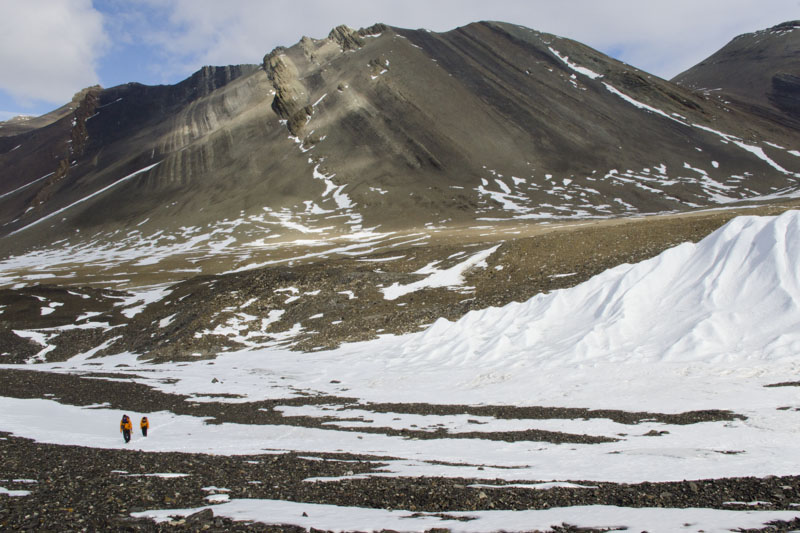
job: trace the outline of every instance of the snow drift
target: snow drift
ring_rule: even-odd
[[[800,212],[791,211],[777,217],[738,217],[697,244],[685,243],[641,263],[613,268],[574,288],[539,295],[526,302],[471,313],[454,323],[441,319],[427,331],[404,344],[405,355],[422,359],[440,358],[441,363],[454,364],[514,366],[518,364],[567,365],[597,362],[740,362],[778,359],[800,354]]]

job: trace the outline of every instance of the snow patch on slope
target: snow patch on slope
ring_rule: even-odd
[[[406,294],[426,288],[453,287],[458,287],[464,284],[463,275],[472,268],[485,267],[485,260],[495,252],[500,245],[497,245],[474,255],[466,260],[448,269],[435,269],[435,263],[430,264],[415,272],[415,274],[428,274],[425,278],[413,283],[405,285],[394,283],[389,287],[381,289],[386,300],[394,300]]]
[[[551,47],[548,49],[559,59],[564,63],[571,69],[576,72],[588,77],[592,79],[602,78],[602,75],[591,70],[585,67],[580,66],[570,61],[568,56],[563,56],[557,51]]]
[[[93,193],[88,195],[81,199],[67,206],[40,218],[21,228],[14,231],[9,235],[12,235],[50,219],[66,211],[75,206],[103,193],[112,188],[133,178],[138,175],[145,173],[160,164],[160,161],[156,163],[143,168],[132,173]]]

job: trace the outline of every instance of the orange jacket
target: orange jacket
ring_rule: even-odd
[[[132,424],[129,418],[126,420],[122,420],[120,424],[120,431],[127,430],[129,431],[132,430]]]
[[[149,428],[149,422],[147,418],[145,417],[144,416],[141,420],[140,424],[140,428]]]

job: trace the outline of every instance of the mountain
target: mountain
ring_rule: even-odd
[[[755,204],[748,212],[773,215],[797,204],[800,156],[797,130],[627,66],[576,42],[506,23],[481,22],[441,34],[378,25],[357,31],[338,26],[323,40],[304,38],[293,47],[273,49],[259,65],[205,67],[178,85],[151,87],[133,83],[107,89],[91,88],[81,93],[74,111],[43,126],[0,138],[0,354],[15,362],[69,359],[77,354],[136,353],[159,359],[211,358],[223,351],[276,345],[313,351],[386,333],[412,333],[442,317],[453,321],[469,311],[525,300],[539,293],[574,285],[619,264],[640,261],[687,240],[697,241],[737,214],[733,207]],[[725,212],[693,213],[697,208],[722,206]],[[670,216],[630,219],[650,212]]]
[[[160,247],[197,241],[224,243],[229,250],[269,238],[283,240],[310,235],[321,238],[355,234],[366,229],[388,231],[500,221],[573,219],[685,210],[795,191],[800,160],[791,149],[797,146],[798,130],[702,95],[623,64],[577,42],[509,24],[484,21],[441,34],[378,25],[357,31],[341,26],[319,41],[305,37],[291,48],[279,48],[266,55],[260,66],[206,67],[176,86],[147,87],[137,84],[88,91],[73,114],[38,129],[0,138],[0,224],[4,250],[16,253],[63,239],[95,248],[114,242],[139,254]]]
[[[680,85],[735,103],[740,107],[796,129],[800,129],[800,21],[789,21],[764,30],[738,36],[720,50],[705,60],[675,77],[672,81]]]
[[[696,530],[797,530],[800,478],[797,474],[797,354],[800,349],[798,130],[788,115],[656,78],[575,42],[510,24],[481,22],[441,34],[376,25],[359,31],[338,26],[327,37],[268,52],[260,64],[206,68],[174,86],[89,87],[68,105],[40,119],[0,125],[0,450],[3,461],[0,520],[5,529],[200,530],[250,531],[255,529],[519,531]],[[125,443],[117,431],[121,414],[150,418],[150,432]]]

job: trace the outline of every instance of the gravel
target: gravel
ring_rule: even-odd
[[[431,288],[387,302],[377,288],[418,279],[412,272],[431,262],[460,254],[453,263],[498,241],[460,239],[392,252],[406,257],[401,261],[363,263],[354,258],[191,279],[173,286],[170,294],[131,319],[123,315],[119,304],[126,293],[81,287],[35,287],[0,290],[3,323],[0,327],[0,352],[2,363],[22,363],[42,348],[13,331],[70,324],[82,315],[115,328],[73,330],[51,340],[57,347],[46,356],[55,362],[119,336],[108,352],[130,350],[160,360],[180,360],[195,352],[207,357],[242,346],[230,337],[219,335],[194,336],[227,320],[223,310],[257,299],[246,311],[261,318],[278,309],[286,311],[273,326],[276,334],[301,322],[304,332],[288,341],[291,348],[307,350],[332,347],[344,342],[373,338],[376,334],[413,332],[441,317],[455,320],[470,310],[524,300],[538,293],[575,285],[610,267],[649,258],[680,242],[697,241],[737,214],[773,214],[774,208],[713,212],[688,216],[592,223],[506,240],[483,268],[468,273],[465,285],[475,287],[471,294]],[[131,513],[152,509],[208,506],[206,486],[225,487],[231,498],[259,498],[435,513],[496,509],[533,509],[594,504],[642,507],[754,509],[729,502],[764,502],[766,508],[794,510],[800,501],[800,476],[727,478],[663,483],[622,484],[564,480],[592,488],[531,489],[470,487],[485,480],[451,478],[349,477],[378,471],[388,458],[342,454],[316,454],[318,461],[292,454],[236,456],[110,450],[40,443],[0,433],[0,486],[12,491],[31,491],[27,496],[0,495],[0,529],[12,531],[305,531],[298,527],[236,522],[214,515],[213,509],[161,524],[131,517]],[[50,398],[66,404],[82,406],[107,402],[112,409],[171,413],[209,418],[208,423],[277,424],[330,429],[332,418],[283,415],[280,406],[326,405],[386,413],[488,416],[500,419],[571,419],[604,418],[633,426],[647,420],[676,425],[745,418],[730,411],[696,411],[677,414],[538,407],[358,403],[356,398],[309,395],[291,399],[245,403],[195,402],[191,397],[167,394],[124,379],[122,374],[57,374],[20,369],[0,369],[0,389],[5,397]],[[538,431],[452,434],[447,432],[373,427],[336,427],[337,431],[373,432],[410,438],[471,438],[593,443],[610,440],[600,436]],[[776,524],[758,531],[787,531],[800,528],[800,519]],[[64,302],[48,315],[41,315],[42,299]],[[293,286],[304,296],[288,303],[289,294],[275,289]],[[553,531],[584,531],[566,524],[553,526]],[[338,480],[309,483],[308,478],[344,476]],[[142,475],[169,472],[186,476],[167,478]],[[798,386],[795,381],[771,386]],[[647,434],[658,439],[662,431]]]
[[[0,327],[0,362],[21,363],[32,358],[43,347],[16,334],[14,330],[83,326],[54,335],[46,342],[56,348],[46,353],[47,361],[60,361],[106,343],[107,348],[97,355],[127,352],[143,354],[155,360],[194,360],[214,357],[220,352],[244,348],[242,337],[257,345],[276,344],[301,351],[335,348],[342,343],[372,339],[381,334],[400,334],[418,331],[440,318],[456,320],[467,312],[526,300],[537,294],[574,286],[618,264],[640,262],[684,241],[698,241],[739,214],[776,214],[794,205],[789,205],[670,216],[598,221],[554,226],[529,226],[527,235],[499,234],[485,235],[472,229],[438,236],[430,243],[362,257],[321,260],[311,263],[261,268],[232,274],[193,277],[173,285],[164,299],[151,303],[130,319],[119,304],[131,295],[114,290],[83,287],[39,286],[0,290],[0,306],[3,310],[3,323]],[[395,283],[409,284],[423,277],[413,272],[433,262],[446,269],[493,245],[500,245],[484,267],[471,270],[465,274],[465,292],[433,287],[417,291],[388,301],[380,290]],[[234,336],[227,324],[243,313],[254,318]],[[43,301],[61,303],[53,312],[42,316]],[[263,333],[260,329],[263,319],[271,323]],[[299,323],[302,330],[285,337]],[[403,260],[379,261],[401,255]],[[281,290],[292,287],[298,294]],[[88,327],[99,322],[107,327]]]
[[[580,505],[613,505],[635,507],[754,509],[746,505],[733,505],[729,502],[765,502],[766,508],[794,510],[800,499],[800,476],[716,479],[663,483],[622,484],[577,480],[565,480],[588,488],[557,487],[545,491],[503,486],[515,483],[462,478],[350,477],[357,474],[377,473],[389,458],[330,453],[314,454],[315,459],[293,453],[234,456],[113,450],[41,443],[4,433],[0,435],[0,485],[7,489],[31,491],[27,496],[0,495],[0,529],[15,531],[57,530],[62,531],[118,530],[139,531],[304,531],[296,527],[237,522],[213,515],[213,510],[159,524],[131,517],[131,513],[152,509],[207,507],[208,486],[227,488],[230,498],[261,498],[313,503],[446,514],[450,512],[499,509],[541,509]],[[334,404],[350,406],[354,399],[329,397],[304,397],[280,401],[233,404],[214,402],[194,403],[190,397],[165,394],[133,382],[108,381],[96,373],[84,376],[9,369],[1,369],[0,386],[6,396],[33,398],[51,397],[65,404],[86,405],[107,402],[114,408],[148,411],[168,410],[174,413],[213,417],[212,423],[287,424],[320,427],[326,418],[284,417],[275,407],[282,405]],[[460,413],[501,418],[611,418],[618,422],[633,425],[648,419],[684,424],[741,417],[728,411],[674,414],[529,407],[393,404],[358,404],[358,408],[379,412],[449,414]],[[509,434],[480,434],[481,438],[506,440]],[[540,439],[543,435],[518,432],[517,439]],[[799,525],[786,523],[770,531],[785,531]],[[306,479],[323,477],[345,478],[312,483]],[[419,431],[435,439],[452,434]],[[156,473],[185,474],[180,477],[147,476]],[[559,531],[579,531],[567,525]],[[386,427],[370,430],[389,433]]]
[[[6,489],[31,491],[31,495],[13,497],[0,495],[0,528],[10,531],[77,531],[100,530],[159,531],[231,530],[274,531],[305,531],[294,527],[269,527],[262,524],[232,522],[208,512],[161,524],[131,517],[131,513],[152,509],[206,507],[209,486],[228,489],[230,498],[259,498],[360,507],[442,513],[494,509],[537,509],[581,505],[614,505],[632,507],[711,508],[753,510],[751,506],[725,504],[734,501],[746,502],[761,501],[768,509],[795,509],[791,504],[800,501],[800,476],[757,478],[750,477],[661,483],[618,484],[570,480],[593,488],[554,488],[547,490],[471,487],[472,483],[486,484],[486,480],[435,478],[373,478],[318,482],[303,481],[312,477],[334,477],[374,471],[382,464],[373,458],[323,453],[320,460],[303,459],[294,454],[233,456],[172,453],[151,453],[44,444],[0,433],[1,483]],[[168,478],[143,475],[155,473],[180,473],[186,476]],[[786,531],[800,524],[797,520],[769,531]]]

